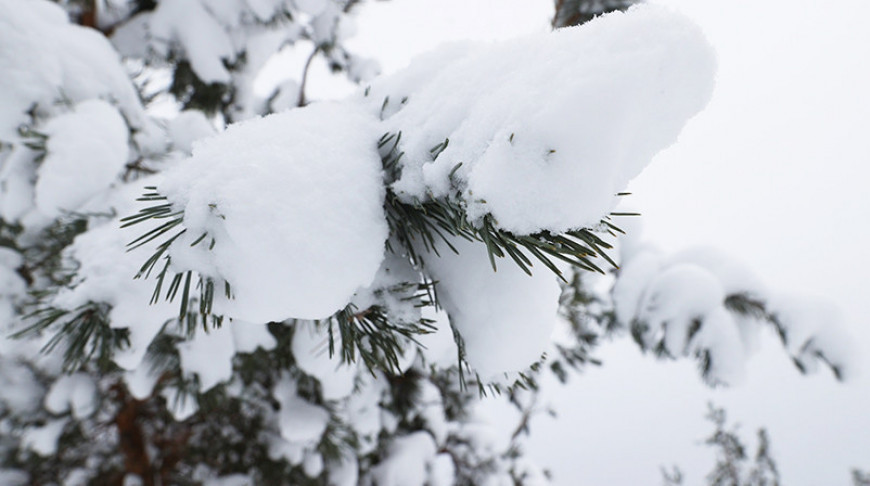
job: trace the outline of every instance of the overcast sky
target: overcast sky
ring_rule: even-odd
[[[702,27],[720,55],[717,88],[709,107],[689,124],[678,143],[665,152],[632,184],[632,206],[642,212],[648,238],[672,251],[698,244],[720,248],[751,266],[770,287],[828,298],[840,308],[861,354],[867,354],[870,278],[870,207],[866,187],[870,179],[870,95],[870,31],[865,26],[870,10],[867,0],[656,0],[686,13]],[[701,385],[692,362],[660,363],[641,355],[627,338],[602,347],[598,353],[605,366],[574,377],[570,387],[549,387],[547,394],[561,414],[557,422],[544,417],[533,423],[532,455],[555,472],[558,485],[660,485],[659,465],[678,464],[687,474],[686,485],[701,484],[712,463],[712,453],[699,444],[710,428],[703,418],[708,400],[727,407],[732,420],[742,423],[743,436],[753,444],[756,427],[768,427],[785,485],[847,485],[852,466],[870,470],[870,373],[862,361],[862,376],[848,384],[837,384],[827,369],[811,377],[801,377],[770,332],[749,365],[746,383],[728,390],[711,390]],[[357,37],[350,45],[380,60],[386,72],[396,71],[417,53],[446,40],[506,38],[547,29],[553,6],[550,0],[395,0],[362,7]]]

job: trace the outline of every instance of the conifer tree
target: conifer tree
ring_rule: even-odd
[[[536,406],[536,375],[548,367],[565,381],[570,370],[594,361],[590,352],[600,340],[627,330],[642,347],[664,357],[696,356],[709,383],[728,383],[744,358],[735,333],[753,334],[761,321],[772,322],[802,371],[827,362],[839,377],[847,372],[831,333],[796,331],[787,307],[769,302],[764,291],[728,273],[709,255],[665,256],[629,238],[615,248],[629,217],[612,210],[623,186],[707,102],[713,70],[709,46],[686,19],[652,8],[598,21],[594,29],[577,28],[498,46],[447,47],[387,79],[372,80],[376,65],[345,48],[356,0],[307,0],[64,2],[0,0],[0,64],[8,74],[0,83],[0,328],[0,386],[0,417],[0,477],[5,484],[485,484],[546,482],[546,473],[523,456],[522,440]],[[306,72],[317,57],[362,87],[359,94],[337,102],[313,102],[306,94]],[[262,94],[254,90],[255,79],[274,53],[307,48],[304,72]],[[482,399],[510,401],[521,417],[505,440],[476,411]],[[638,26],[669,55],[634,50],[618,40]],[[571,338],[551,346],[548,339],[559,314],[569,326]],[[584,141],[555,125],[589,128]],[[570,2],[560,2],[555,26],[580,22],[557,19]],[[686,298],[687,288],[704,289],[703,299]],[[602,97],[618,80],[619,96]],[[676,75],[682,90],[669,89]]]

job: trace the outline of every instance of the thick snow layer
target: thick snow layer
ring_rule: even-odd
[[[101,302],[111,305],[109,317],[112,328],[129,328],[130,346],[115,353],[114,360],[123,369],[131,370],[139,366],[150,343],[166,322],[178,314],[178,304],[161,301],[153,305],[149,305],[154,286],[133,279],[140,267],[149,248],[144,248],[135,252],[127,252],[126,244],[135,237],[129,232],[120,230],[118,220],[112,220],[85,232],[76,238],[65,254],[80,265],[73,285],[61,291],[52,301],[52,305],[59,308],[73,310],[90,302]],[[125,188],[120,194],[132,203],[139,189]],[[132,206],[118,210],[120,214],[132,214]]]
[[[74,211],[90,198],[104,191],[119,177],[128,159],[128,128],[124,119],[112,105],[100,100],[89,100],[77,104],[71,112],[53,118],[40,130],[49,137],[46,141],[46,155],[38,169],[35,190],[36,207],[47,216],[56,217],[65,211]]]
[[[539,359],[547,346],[557,317],[560,288],[553,273],[543,266],[534,266],[534,276],[526,275],[513,261],[506,259],[498,261],[498,271],[493,271],[483,244],[456,239],[452,242],[458,251],[458,255],[445,247],[440,249],[440,258],[433,255],[427,259],[427,269],[438,283],[436,288],[440,301],[450,317],[451,324],[460,334],[464,342],[467,361],[483,380],[489,380],[504,372],[521,371]]]
[[[760,331],[767,325],[761,317],[731,312],[725,306],[727,298],[737,296],[758,300],[777,321],[787,350],[804,371],[813,372],[823,360],[834,367],[840,378],[848,379],[855,370],[854,349],[844,331],[839,313],[832,306],[813,299],[770,294],[757,277],[741,263],[715,249],[698,247],[666,255],[638,239],[636,234],[622,253],[623,261],[611,293],[617,318],[622,325],[635,327],[646,349],[652,349],[661,344],[671,357],[687,356],[707,352],[710,363],[708,378],[714,382],[736,384],[743,378],[747,359],[757,347]],[[696,331],[690,340],[690,331]]]
[[[181,46],[197,77],[205,83],[230,83],[230,74],[224,65],[224,61],[234,61],[236,53],[233,44],[226,31],[199,0],[175,0],[160,2],[149,21],[150,33],[154,39],[167,43],[176,42]],[[223,2],[213,2],[218,5]]]
[[[167,125],[167,131],[173,148],[182,151],[189,155],[192,151],[193,143],[198,140],[215,134],[215,129],[212,124],[201,111],[193,110],[187,110],[180,113],[169,121]]]
[[[103,35],[92,29],[71,25],[64,10],[50,2],[42,0],[23,1],[15,0],[0,0],[0,74],[0,128],[0,140],[10,141],[15,139],[19,125],[31,122],[28,112],[35,107],[38,114],[52,113],[59,101],[76,102],[94,98],[103,98],[117,104],[131,126],[138,127],[142,125],[144,114],[136,92],[120,61],[117,54]]]
[[[221,309],[227,315],[252,322],[279,321],[289,318],[317,319],[327,317],[346,305],[357,288],[370,284],[382,260],[388,230],[383,211],[384,187],[376,142],[380,134],[373,119],[362,109],[349,104],[321,103],[229,127],[225,132],[196,144],[192,158],[167,175],[165,183],[158,188],[184,211],[185,238],[171,248],[173,263],[178,269],[191,269],[230,281],[235,297]],[[211,251],[207,242],[191,248],[190,244],[206,232],[217,241]]]
[[[322,395],[325,400],[338,400],[348,397],[354,390],[355,380],[359,366],[357,362],[346,364],[342,363],[337,354],[330,358],[327,327],[305,322],[299,322],[295,327],[292,344],[292,353],[298,367],[306,373],[318,379],[321,384]],[[340,333],[333,329],[336,353],[341,349]]]
[[[713,51],[698,28],[684,17],[662,7],[646,6],[601,17],[583,26],[487,46],[452,46],[422,57],[403,72],[373,84],[369,94],[373,111],[381,112],[385,97],[390,99],[383,111],[385,131],[402,132],[403,171],[393,188],[406,199],[446,196],[461,190],[472,219],[491,213],[502,228],[524,234],[545,229],[559,231],[594,225],[612,209],[618,192],[661,150],[674,142],[686,121],[703,108],[711,95],[715,68]],[[450,144],[433,160],[430,150],[448,138]]]

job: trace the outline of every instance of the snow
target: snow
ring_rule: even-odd
[[[84,373],[76,373],[62,376],[53,383],[44,400],[44,406],[49,412],[60,415],[70,410],[74,418],[81,420],[95,413],[97,406],[97,385],[90,376]]]
[[[279,402],[281,407],[279,421],[281,436],[291,443],[302,445],[311,445],[319,442],[326,428],[330,415],[326,409],[308,402],[297,395],[295,381],[285,376],[273,387],[273,396]]]
[[[292,353],[298,367],[306,373],[318,379],[321,384],[323,400],[340,400],[349,396],[354,390],[355,380],[359,366],[358,362],[343,364],[337,354],[330,358],[329,351],[328,333],[326,326],[305,322],[296,323],[291,347]],[[340,333],[333,329],[336,353],[341,349]]]
[[[340,462],[330,464],[328,471],[328,481],[330,486],[358,486],[358,481],[359,471],[358,462],[355,455],[348,455],[341,456]]]
[[[307,452],[303,461],[303,471],[308,478],[316,478],[322,473],[324,466],[323,457],[320,453],[314,452]]]
[[[253,484],[251,477],[244,474],[230,474],[232,475],[223,476],[216,478],[206,480],[203,484],[205,486],[249,486]]]
[[[37,381],[37,377],[31,369],[14,359],[10,359],[11,350],[5,349],[6,343],[0,343],[1,350],[0,359],[0,390],[5,390],[0,396],[0,414],[8,413],[26,413],[38,407],[43,397],[44,391]],[[6,332],[2,333],[0,340],[7,341]],[[7,343],[12,345],[19,343]]]
[[[467,362],[486,381],[493,380],[502,372],[521,371],[540,358],[547,346],[557,317],[560,288],[553,273],[544,267],[535,267],[533,276],[529,276],[511,261],[505,259],[498,262],[498,272],[493,272],[484,245],[456,239],[451,242],[458,251],[457,255],[444,246],[440,250],[440,257],[431,256],[426,262],[426,268],[437,282],[436,287],[440,302],[450,317],[450,323],[463,337]]]
[[[769,310],[776,318],[782,327],[785,335],[784,343],[789,353],[803,368],[807,373],[817,371],[820,357],[838,369],[844,380],[857,376],[858,355],[855,344],[847,332],[841,311],[830,303],[818,298],[778,293],[770,298]]]
[[[380,407],[387,384],[383,376],[375,377],[368,373],[360,375],[357,391],[348,397],[343,407],[337,410],[338,416],[356,432],[359,442],[359,454],[367,454],[373,452],[378,447],[378,436],[384,426],[382,419],[382,414],[387,412]]]
[[[378,464],[372,468],[372,475],[377,486],[424,486],[427,482],[427,473],[428,465],[435,457],[437,449],[431,435],[424,431],[418,431],[405,436],[395,438],[387,448],[387,457]]]
[[[452,45],[417,59],[407,70],[373,84],[369,94],[371,109],[379,114],[387,96],[385,131],[403,133],[401,149],[405,154],[401,177],[392,187],[405,200],[445,197],[460,190],[472,220],[491,214],[502,228],[522,235],[546,229],[558,232],[594,225],[614,207],[615,195],[661,150],[674,142],[686,121],[704,107],[712,92],[715,62],[712,50],[697,27],[680,15],[661,7],[643,6],[626,13],[604,16],[584,26],[498,44],[484,45]],[[433,160],[430,149],[449,139],[449,145]]]
[[[855,352],[846,334],[838,311],[832,305],[807,297],[801,298],[770,292],[757,276],[737,260],[709,247],[694,247],[670,254],[666,254],[641,240],[638,232],[634,231],[620,252],[623,259],[612,293],[617,318],[622,325],[638,330],[645,349],[656,349],[660,342],[670,357],[689,356],[708,351],[711,365],[707,379],[715,383],[737,384],[744,379],[746,361],[757,349],[761,331],[767,324],[761,319],[728,311],[725,306],[726,297],[742,296],[759,301],[778,322],[785,334],[784,344],[788,352],[806,372],[816,371],[821,359],[827,361],[844,380],[855,371]],[[689,332],[693,324],[701,324],[696,334],[690,339]]]
[[[128,158],[128,129],[125,121],[113,106],[102,100],[87,100],[76,105],[71,112],[51,118],[41,130],[48,138],[46,142],[46,156],[37,170],[37,179],[35,187],[35,202],[38,209],[47,216],[56,217],[67,211],[75,211],[90,198],[105,191],[122,173]]]
[[[432,486],[450,486],[454,484],[455,469],[456,468],[452,458],[448,453],[439,453],[431,462],[431,469],[429,479],[429,484]]]
[[[233,375],[232,358],[235,353],[233,342],[233,335],[230,329],[231,323],[226,323],[219,328],[198,332],[190,339],[178,344],[178,350],[181,361],[181,367],[185,375],[195,374],[197,376],[201,392],[206,392],[219,383],[229,381]]]
[[[133,278],[141,267],[149,248],[145,247],[136,252],[127,252],[126,244],[136,237],[129,231],[121,231],[117,220],[113,219],[101,224],[94,222],[88,231],[77,237],[65,251],[65,256],[79,264],[77,276],[71,286],[60,291],[51,302],[53,306],[71,311],[90,302],[103,302],[110,305],[109,318],[112,328],[129,328],[130,346],[117,351],[113,359],[123,369],[132,370],[140,364],[150,343],[166,322],[178,314],[177,303],[158,302],[149,306],[153,287]],[[116,205],[110,202],[110,207],[116,208],[119,214],[131,214],[134,201],[142,187],[137,183],[123,188],[116,195],[118,201],[125,201],[127,205]]]
[[[30,483],[29,475],[24,471],[5,469],[0,469],[0,483],[9,486],[25,486]]]
[[[224,61],[231,62],[235,60],[235,50],[231,40],[224,29],[199,0],[176,0],[160,2],[150,18],[148,25],[151,37],[168,45],[174,42],[179,44],[197,77],[205,83],[230,83],[230,74],[224,65]]]
[[[273,335],[270,333],[266,324],[258,323],[251,323],[238,320],[234,320],[228,325],[232,333],[234,346],[236,352],[247,353],[255,352],[258,348],[265,350],[270,350],[274,349],[277,343]]]
[[[173,148],[190,155],[194,142],[198,140],[215,134],[216,132],[214,127],[201,111],[193,110],[187,110],[180,113],[169,121],[167,125],[167,131]]]
[[[52,456],[57,452],[58,440],[69,420],[68,418],[64,418],[48,421],[45,425],[29,427],[23,431],[21,439],[21,448],[28,449],[44,457]]]
[[[154,388],[159,379],[158,375],[151,372],[150,367],[143,364],[131,370],[124,373],[123,378],[128,390],[133,397],[138,400],[144,400],[151,396]]]
[[[141,126],[144,116],[137,94],[121,64],[118,56],[104,36],[94,30],[73,25],[68,22],[66,14],[60,7],[45,1],[0,0],[0,73],[0,105],[4,108],[0,113],[0,140],[8,142],[16,139],[19,125],[32,123],[28,112],[33,108],[41,116],[58,110],[57,101],[76,102],[97,98],[108,100],[119,107],[128,123],[135,128]]]
[[[666,348],[671,355],[676,356],[687,354],[688,332],[694,320],[702,321],[708,313],[722,306],[725,298],[725,293],[719,281],[709,272],[698,266],[690,264],[679,264],[670,267],[658,274],[648,286],[644,300],[637,318],[648,325],[644,340],[647,347],[653,347],[656,336],[663,328],[666,332],[664,342]]]
[[[179,270],[192,269],[231,283],[235,299],[225,303],[215,300],[224,314],[251,322],[280,321],[289,318],[317,319],[327,317],[346,305],[357,288],[370,284],[383,258],[387,227],[382,208],[384,194],[380,158],[375,146],[379,134],[372,119],[359,107],[334,103],[318,103],[304,108],[230,126],[224,133],[195,145],[193,156],[168,175],[159,189],[184,211],[185,240],[172,246],[173,265]],[[204,244],[191,249],[190,244],[205,231],[217,241],[212,251]]]
[[[273,349],[277,343],[265,324],[232,320],[227,320],[219,327],[199,331],[177,346],[181,362],[180,366],[184,375],[188,377],[197,376],[199,391],[204,393],[219,384],[229,382],[233,376],[233,358],[237,352],[253,352],[258,348]],[[147,381],[142,384],[144,390]]]
[[[194,415],[199,409],[196,399],[192,396],[172,387],[166,387],[161,390],[161,395],[165,400],[167,409],[176,421],[181,422]]]
[[[327,5],[327,0],[292,0],[297,9],[304,13],[309,15],[316,16],[322,13],[326,9]]]

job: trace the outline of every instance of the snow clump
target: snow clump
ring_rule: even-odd
[[[352,104],[322,103],[230,126],[224,133],[195,144],[191,158],[166,175],[166,182],[158,188],[184,213],[185,238],[171,249],[172,264],[179,270],[193,270],[231,283],[234,299],[214,302],[219,312],[231,317],[254,322],[281,321],[289,318],[318,319],[328,317],[347,304],[356,290],[371,283],[381,263],[388,231],[383,211],[384,190],[380,158],[375,144],[379,135],[374,121],[363,109]],[[190,246],[205,232],[216,243]]]
[[[405,200],[445,197],[460,191],[472,220],[491,214],[501,228],[521,235],[546,230],[557,232],[594,225],[614,207],[615,195],[650,162],[655,154],[675,142],[685,123],[706,105],[712,93],[716,63],[713,51],[698,27],[688,19],[663,7],[641,6],[628,12],[605,15],[583,26],[497,44],[481,45],[452,45],[417,59],[407,70],[374,84],[368,94],[372,108],[386,117],[386,131],[402,132],[401,150],[405,153],[401,176],[392,187]],[[450,142],[434,159],[432,149],[446,140]]]

